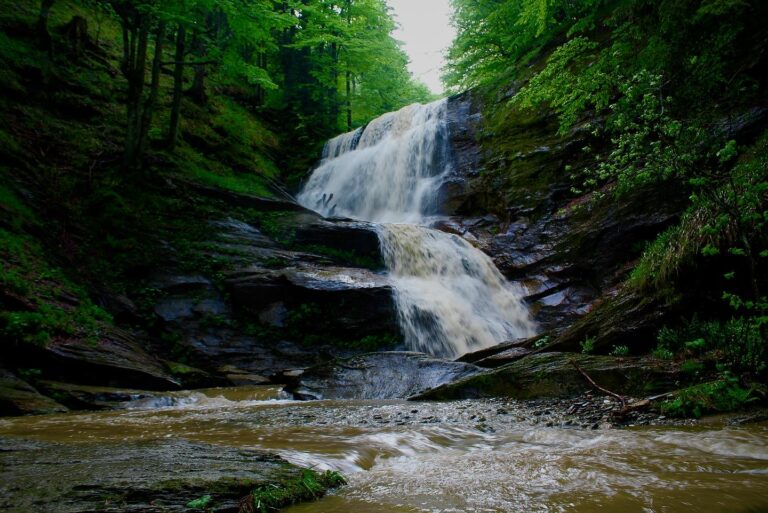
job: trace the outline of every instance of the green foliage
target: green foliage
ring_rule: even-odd
[[[674,353],[670,350],[666,348],[661,346],[657,346],[652,352],[653,357],[662,360],[672,360],[674,357]]]
[[[368,269],[377,270],[383,268],[383,262],[370,256],[365,255],[361,255],[353,251],[345,250],[341,250],[332,247],[314,244],[316,245],[297,245],[293,247],[299,250],[326,256],[339,263]]]
[[[43,374],[41,369],[35,368],[22,368],[17,370],[17,373],[19,377],[28,382],[36,380],[40,378]]]
[[[379,334],[375,335],[367,335],[361,339],[344,344],[344,347],[357,351],[372,352],[392,349],[398,344],[398,339],[395,335],[389,334]]]
[[[708,353],[724,359],[728,368],[760,375],[765,369],[764,343],[768,321],[768,295],[765,290],[768,244],[768,132],[756,137],[739,130],[753,108],[763,103],[767,83],[752,55],[768,50],[768,42],[755,36],[768,18],[768,4],[754,0],[645,0],[572,2],[564,0],[505,2],[501,0],[453,0],[458,37],[450,50],[446,81],[454,87],[477,86],[486,98],[486,145],[494,149],[519,146],[519,134],[504,130],[511,120],[540,120],[552,112],[559,122],[559,137],[580,141],[582,153],[575,158],[581,165],[565,166],[573,195],[585,195],[582,204],[605,205],[613,198],[661,188],[679,192],[677,200],[690,199],[682,219],[651,242],[628,280],[628,285],[664,298],[678,297],[677,289],[695,279],[704,298],[720,296],[732,309],[718,324],[719,334],[687,338],[674,347],[660,343],[657,354],[668,359],[673,354],[702,355]],[[502,151],[495,161],[493,185],[504,184],[506,170],[519,181],[523,160]],[[692,277],[699,269],[718,269],[720,275]]]
[[[451,0],[454,10],[453,23],[457,28],[457,36],[448,52],[448,63],[444,79],[449,86],[462,89],[495,83],[510,78],[509,74],[515,64],[525,64],[534,55],[535,51],[548,42],[560,31],[576,20],[586,20],[595,7],[600,5],[600,0],[583,0],[579,2],[572,2],[545,0],[528,0],[517,2],[501,0]]]
[[[700,375],[704,371],[705,367],[703,363],[695,360],[685,360],[681,365],[681,371],[687,374],[695,376]]]
[[[580,342],[580,346],[583,354],[590,354],[594,352],[595,346],[595,339],[592,337],[590,337]]]
[[[327,489],[341,486],[346,484],[346,480],[339,472],[331,471],[320,473],[310,469],[303,469],[299,476],[294,479],[279,485],[273,484],[261,486],[253,490],[250,496],[251,502],[256,511],[263,513],[276,510],[299,502],[316,499],[322,496]]]
[[[45,346],[55,337],[81,337],[92,343],[97,343],[105,326],[111,324],[112,318],[108,313],[92,303],[85,290],[73,284],[61,269],[50,265],[42,248],[35,240],[28,236],[0,229],[0,285],[7,291],[22,299],[29,307],[24,309],[0,309],[0,334],[5,340],[16,343],[26,343]]]
[[[610,104],[612,89],[615,85],[616,78],[606,70],[611,63],[594,64],[594,54],[598,45],[584,37],[576,37],[555,50],[550,57],[545,68],[531,79],[527,86],[511,99],[511,105],[521,108],[532,108],[546,104],[560,115],[561,132],[565,133],[582,117],[587,109],[603,110]]]
[[[208,507],[212,502],[214,498],[210,495],[205,495],[197,499],[191,501],[186,504],[186,507],[192,509],[204,509]]]
[[[613,346],[612,351],[611,349],[610,355],[620,357],[628,356],[630,354],[629,347],[625,345],[615,345],[617,346]]]
[[[683,323],[675,329],[664,327],[659,332],[657,353],[668,355],[676,353],[694,356],[700,356],[710,353],[726,368],[734,372],[763,373],[768,367],[768,346],[765,335],[765,324],[758,318],[736,318],[726,321],[702,321],[695,317],[691,320]]]
[[[661,410],[664,414],[675,417],[694,417],[698,418],[707,413],[725,412],[738,410],[753,400],[752,391],[739,386],[738,380],[731,375],[726,374],[718,380],[701,384],[678,391],[673,399],[665,401],[661,406]]]

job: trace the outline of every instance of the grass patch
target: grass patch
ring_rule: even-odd
[[[17,308],[5,307],[0,311],[0,333],[7,341],[45,345],[57,336],[82,337],[93,343],[97,342],[105,326],[112,323],[112,318],[108,313],[92,303],[85,290],[69,280],[62,270],[49,264],[41,247],[36,241],[27,236],[0,229],[0,284],[5,292],[0,294],[0,298],[14,296]]]
[[[298,477],[281,485],[266,485],[254,489],[245,502],[251,506],[247,511],[266,513],[294,504],[318,499],[324,495],[328,489],[335,488],[346,484],[346,479],[337,471],[327,471],[323,473],[319,473],[310,469],[304,469]]]

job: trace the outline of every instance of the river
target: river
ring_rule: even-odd
[[[55,504],[62,493],[93,482],[106,468],[96,463],[111,451],[122,454],[115,448],[181,439],[220,446],[272,451],[297,464],[344,471],[350,483],[322,500],[288,508],[290,513],[497,512],[631,513],[752,512],[768,511],[768,423],[732,427],[720,421],[694,427],[644,427],[589,430],[543,425],[541,412],[530,404],[498,400],[439,403],[392,401],[299,402],[279,399],[276,387],[183,392],[158,400],[137,402],[130,410],[0,419],[0,438],[5,452],[13,448],[14,465],[0,467],[0,494],[8,511],[40,511],[30,505],[41,500]],[[42,461],[25,458],[25,444],[45,442],[48,466],[44,475],[40,473]]]

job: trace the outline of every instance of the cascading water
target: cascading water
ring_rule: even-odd
[[[360,129],[334,138],[326,144],[321,162],[299,196],[300,203],[327,216],[340,216],[379,223],[379,233],[383,254],[395,291],[399,320],[409,348],[438,356],[451,357],[492,346],[504,341],[534,335],[534,326],[522,302],[520,290],[506,281],[488,256],[458,236],[431,229],[425,226],[439,217],[439,189],[452,170],[451,154],[446,121],[447,101],[442,100],[426,105],[416,104],[382,116]]]
[[[425,217],[437,213],[435,192],[450,171],[450,154],[445,120],[446,104],[445,100],[426,105],[415,104],[394,113],[388,113],[372,121],[365,127],[330,140],[325,147],[321,164],[315,171],[299,196],[300,203],[327,216],[338,216],[381,223],[400,223],[423,224]]]

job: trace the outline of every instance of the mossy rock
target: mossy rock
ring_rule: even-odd
[[[583,371],[602,387],[616,393],[630,395],[647,395],[672,388],[681,375],[672,363],[644,358],[623,358],[607,356],[593,356],[570,353],[538,353],[494,370],[436,388],[421,395],[417,399],[435,399],[439,400],[502,397],[524,400],[542,398],[569,397],[593,389],[579,369]]]
[[[0,481],[7,485],[5,494],[0,497],[0,510],[10,512],[43,511],[54,513],[70,513],[86,511],[154,512],[169,511],[197,511],[234,512],[243,511],[243,506],[261,500],[271,510],[299,502],[317,499],[330,489],[343,484],[343,479],[338,473],[322,473],[294,466],[277,456],[256,451],[192,442],[180,438],[145,442],[139,441],[105,445],[71,444],[13,441],[4,463],[13,472],[0,472]],[[47,471],[54,465],[61,471],[53,474]],[[245,511],[261,511],[257,506]],[[0,450],[4,449],[4,440],[0,440]],[[42,481],[40,475],[49,476]]]
[[[18,415],[27,414],[42,414],[62,412],[67,411],[67,408],[56,401],[39,393],[36,389],[10,372],[0,369],[0,416]]]

